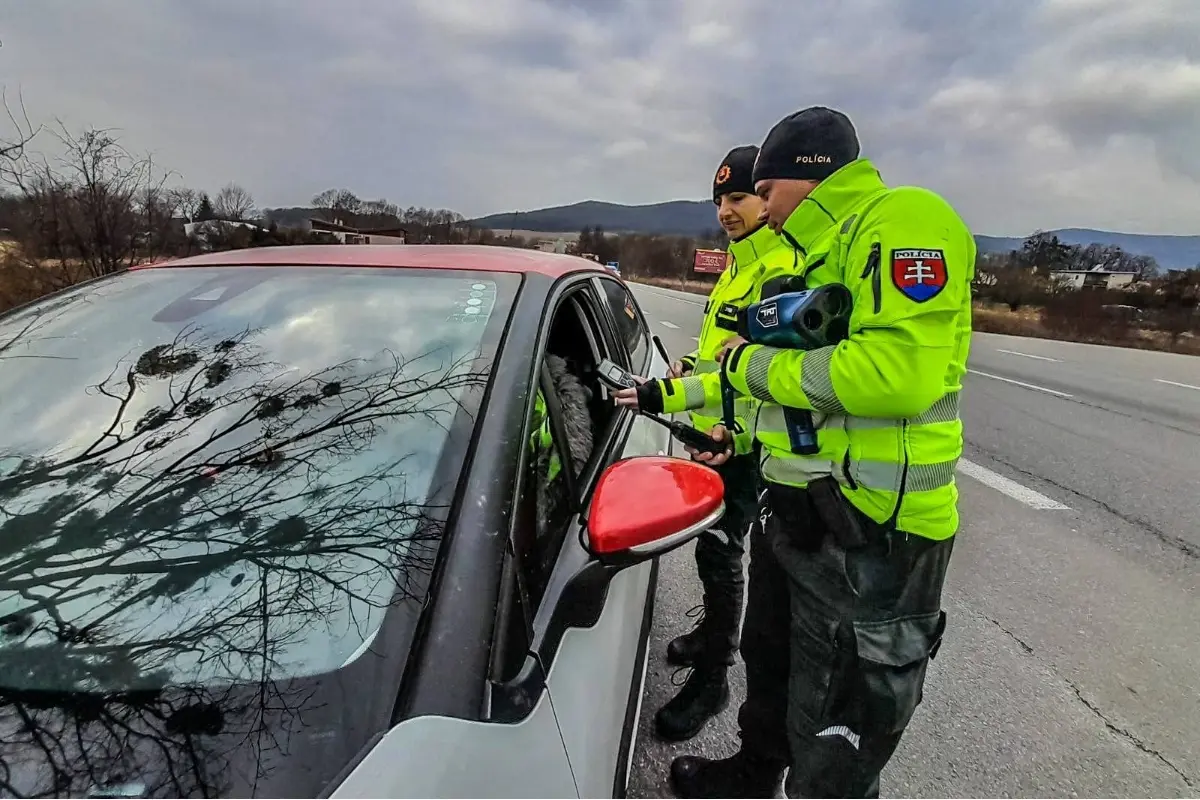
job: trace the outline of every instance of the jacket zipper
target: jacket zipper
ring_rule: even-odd
[[[730,281],[724,281],[725,275],[722,276],[709,299],[710,307],[706,309],[706,313],[702,325],[698,344],[704,341],[713,322],[720,309],[721,304],[719,300],[720,292]]]
[[[865,268],[861,274],[859,279],[865,279],[869,276],[871,277],[874,303],[874,314],[880,314],[882,301],[881,294],[881,272],[880,268],[881,256],[881,245],[878,241],[872,244]]]
[[[902,423],[900,442],[903,458],[903,463],[899,489],[895,507],[888,523],[888,528],[894,528],[898,520],[906,492],[909,467],[909,450],[907,436],[909,422],[905,418]]]
[[[859,488],[857,483],[853,477],[851,471],[851,460],[848,447],[843,459],[843,472],[850,489],[855,491]]]
[[[711,308],[707,308],[701,331],[700,341],[704,341],[711,326],[715,325],[715,321],[720,312],[722,305],[729,304],[737,305],[754,291],[754,283],[739,297],[728,300],[720,300],[714,301],[710,298]],[[729,280],[722,284],[718,284],[717,288],[724,290],[735,280],[737,276],[731,275]],[[720,295],[715,289],[713,294]]]

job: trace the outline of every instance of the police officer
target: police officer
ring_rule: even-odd
[[[972,236],[956,212],[937,194],[915,187],[888,188],[871,162],[859,157],[858,135],[844,114],[818,106],[785,117],[767,134],[754,168],[756,191],[765,202],[764,217],[803,260],[803,272],[784,289],[843,283],[855,297],[848,338],[837,345],[803,352],[734,341],[721,359],[725,379],[739,392],[762,401],[754,433],[763,450],[761,470],[766,486],[761,528],[751,535],[750,575],[742,647],[747,673],[747,698],[740,710],[741,749],[722,761],[682,755],[670,767],[676,793],[685,797],[771,797],[786,768],[789,796],[877,797],[880,771],[890,759],[921,698],[928,662],[936,655],[945,626],[940,596],[958,522],[955,465],[963,447],[958,398],[970,341],[970,287],[976,252]],[[719,395],[719,379],[692,376],[670,382],[652,381],[623,394],[619,402],[668,411]],[[786,407],[812,411],[821,451],[813,457],[792,454],[785,422]],[[702,459],[720,465],[728,451]]]
[[[749,419],[754,400],[744,396],[735,403],[736,427],[734,454],[717,468],[725,484],[726,512],[718,527],[701,534],[695,548],[696,567],[704,590],[699,625],[670,642],[666,652],[669,664],[693,667],[680,692],[657,712],[654,723],[659,737],[675,742],[695,737],[709,719],[727,706],[729,698],[727,675],[737,649],[744,588],[742,560],[746,528],[758,515],[757,466],[750,451],[752,442]],[[708,298],[696,350],[672,366],[671,376],[715,374],[720,368],[715,358],[728,338],[736,336],[738,309],[757,299],[764,267],[784,259],[791,265],[793,258],[780,236],[759,220],[764,205],[754,192],[752,171],[758,148],[752,145],[734,148],[724,158],[714,174],[712,190],[718,221],[730,239],[726,267]],[[719,401],[691,411],[691,424],[706,433],[722,422],[722,407]]]

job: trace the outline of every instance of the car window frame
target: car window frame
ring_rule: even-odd
[[[573,513],[558,544],[542,596],[535,599],[527,591],[536,565],[529,563],[528,555],[536,538],[536,504],[531,515],[527,507],[529,502],[530,452],[525,445],[535,433],[534,416],[538,389],[546,394],[554,389],[546,384],[544,367],[552,327],[561,312],[577,314],[594,356],[612,348],[602,330],[589,320],[587,311],[580,307],[577,298],[586,297],[595,305],[594,297],[588,297],[591,281],[586,277],[574,276],[556,285],[544,304],[531,363],[525,410],[520,436],[520,454],[512,490],[500,594],[497,598],[495,649],[511,648],[519,645],[506,639],[511,633],[513,606],[518,606],[523,617],[523,640],[527,654],[535,638],[534,620],[551,591],[550,583],[566,542],[577,525],[578,513]],[[562,449],[558,451],[566,469],[572,472],[570,483],[576,507],[583,508],[585,494],[580,488],[592,486],[596,476],[589,475],[596,449],[594,444],[593,455],[576,476]],[[547,401],[546,414],[553,432],[556,447],[565,440],[561,411],[554,402]],[[514,654],[508,652],[495,654],[489,666],[489,682],[495,687],[497,679],[521,680],[520,672],[514,677],[496,673],[503,664],[510,664]],[[502,720],[514,713],[512,709],[497,706],[491,701],[488,715]],[[573,307],[568,311],[564,308],[568,303]]]
[[[556,299],[552,312],[544,317],[542,343],[535,361],[540,387],[547,398],[546,411],[556,443],[566,442],[566,429],[560,408],[552,396],[554,389],[547,374],[543,374],[550,329],[557,316],[566,304],[571,304],[588,340],[588,346],[598,365],[600,359],[614,355],[613,348],[605,329],[607,324],[602,305],[598,302],[591,280],[582,280],[568,284]],[[596,430],[591,454],[577,475],[572,471],[568,485],[572,494],[575,507],[566,527],[558,541],[551,562],[550,573],[544,576],[546,588],[531,609],[536,620],[549,592],[550,581],[562,554],[563,548],[573,531],[577,532],[580,519],[602,470],[607,450],[605,446],[616,416],[615,412],[605,430]],[[533,433],[533,402],[535,395],[531,399],[521,440],[526,442]],[[570,460],[560,447],[559,456],[566,470],[570,468]],[[522,487],[513,502],[522,502],[526,488]],[[522,482],[527,476],[527,453],[522,468]],[[533,576],[526,575],[526,582]]]
[[[624,357],[622,365],[635,374],[645,375],[652,361],[652,335],[647,321],[628,284],[611,274],[595,275],[593,279],[597,295],[602,299],[610,337]],[[645,353],[641,364],[633,363],[633,353],[629,348],[621,334],[617,314],[621,313],[613,305],[605,288],[605,282],[618,286],[631,301],[630,305],[636,316]]]
[[[528,654],[518,674],[502,684],[489,669],[489,690],[486,716],[491,722],[519,722],[532,710],[545,682],[566,629],[576,626],[585,627],[595,622],[603,608],[610,571],[591,558],[581,543],[587,508],[598,479],[615,455],[622,451],[630,433],[634,415],[626,409],[616,409],[604,431],[598,431],[592,457],[580,476],[578,510],[569,520],[543,592],[532,612],[527,627]],[[524,443],[531,435],[536,394],[532,385],[544,362],[551,326],[562,304],[579,295],[587,299],[581,311],[586,328],[602,357],[619,355],[628,367],[628,354],[613,328],[607,297],[596,282],[595,272],[559,283],[547,299],[539,329],[530,376],[531,381],[521,437]],[[523,514],[519,509],[528,473],[528,450],[522,447],[512,498],[508,534],[512,542]],[[508,614],[516,594],[497,597],[497,625]],[[502,577],[502,582],[518,591],[529,577],[515,574]],[[505,568],[519,572],[524,568],[513,541],[514,556],[505,558]],[[596,319],[588,323],[588,302]]]

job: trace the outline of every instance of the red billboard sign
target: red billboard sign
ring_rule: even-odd
[[[724,250],[697,249],[695,252],[693,270],[699,273],[722,273],[726,266],[727,255]]]

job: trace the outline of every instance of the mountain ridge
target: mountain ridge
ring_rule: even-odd
[[[505,212],[487,215],[468,221],[471,225],[500,231],[515,230],[538,231],[549,233],[578,233],[582,228],[600,226],[608,233],[635,233],[668,235],[703,236],[717,230],[713,204],[709,201],[678,200],[647,204],[627,205],[587,199],[574,204],[517,212]],[[1115,245],[1132,254],[1152,256],[1163,269],[1186,269],[1200,264],[1200,235],[1138,234],[1086,228],[1069,227],[1045,231],[1056,235],[1066,244],[1084,246],[1091,244]],[[977,234],[975,238],[981,252],[1003,252],[1019,248],[1024,237],[996,236]]]

